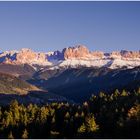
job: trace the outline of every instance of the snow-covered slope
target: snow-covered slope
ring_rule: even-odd
[[[128,68],[133,68],[139,66],[140,66],[140,51],[121,51],[119,52],[115,51],[111,53],[106,53],[99,51],[90,52],[85,46],[81,45],[73,47],[65,48],[61,51],[47,52],[48,53],[35,52],[30,49],[22,49],[19,51],[10,51],[2,52],[0,55],[0,63],[6,63],[15,65],[22,64],[26,64],[26,63],[32,66],[33,66],[37,65],[46,67],[46,69],[53,69],[66,68],[64,69],[71,67],[71,68],[82,67],[107,67],[113,69],[125,67]]]
[[[63,68],[67,69],[65,68],[69,68],[72,67],[70,68],[85,67],[98,67],[96,68],[100,67],[98,68],[103,67],[107,67],[113,69],[125,67],[128,68],[133,68],[139,66],[140,66],[140,59],[128,60],[118,59],[114,59],[114,60],[107,58],[109,59],[95,59],[83,60],[73,59],[69,59],[61,61],[56,61],[58,62],[57,65],[55,61],[55,65],[53,65],[47,69],[56,69]]]

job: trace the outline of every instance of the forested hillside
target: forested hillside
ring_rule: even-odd
[[[99,95],[93,95],[88,101],[83,103],[82,105],[65,103],[52,103],[40,106],[34,105],[36,104],[31,104],[27,106],[20,104],[15,100],[11,102],[10,106],[0,107],[0,138],[140,138],[140,105],[140,88],[135,91],[130,93],[124,90],[120,93],[117,89],[113,94],[106,94],[101,92]]]

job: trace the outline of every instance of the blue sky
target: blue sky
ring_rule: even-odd
[[[72,46],[79,44],[83,44],[87,46],[91,51],[98,50],[109,52],[115,50],[120,50],[124,49],[131,50],[140,50],[140,2],[99,2],[93,1],[95,2],[0,2],[0,51],[9,50],[24,48],[30,48],[36,51],[46,51],[61,50],[65,47]]]

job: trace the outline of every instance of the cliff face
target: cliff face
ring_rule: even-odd
[[[25,63],[30,64],[38,64],[42,65],[47,64],[45,65],[49,64],[48,59],[47,61],[46,54],[44,53],[39,53],[35,52],[30,49],[25,49],[27,48],[23,49],[22,49],[18,52],[8,51],[10,52],[5,52],[0,55],[1,61],[2,62],[10,64],[27,64]]]
[[[24,63],[33,61],[37,58],[37,54],[32,51],[33,50],[27,49],[23,49],[18,53],[16,55],[16,60],[14,60],[20,63]]]
[[[94,51],[92,52],[88,50],[86,46],[82,45],[77,45],[79,46],[65,48],[61,51],[57,51],[45,53],[42,52],[42,53],[35,52],[30,49],[22,49],[19,51],[6,51],[0,54],[0,63],[17,64],[26,64],[26,63],[31,65],[38,64],[36,65],[50,66],[52,67],[57,66],[58,69],[61,65],[61,67],[65,67],[70,66],[75,67],[81,65],[82,67],[82,65],[90,67],[95,66],[101,67],[104,66],[108,66],[106,67],[113,65],[112,69],[113,68],[125,66],[135,67],[136,66],[140,66],[140,51],[125,51],[127,50],[119,51],[114,51],[110,53],[105,53],[101,51]]]
[[[140,58],[140,51],[124,51],[126,50],[120,52],[120,53],[122,57],[127,58]]]
[[[76,58],[74,59],[79,58],[77,59],[81,58],[85,58],[88,57],[86,58],[90,57],[90,53],[88,49],[84,46],[82,45],[78,45],[80,46],[66,48],[64,52],[64,58],[67,59]]]
[[[79,59],[82,58],[80,59],[85,58],[99,58],[101,59],[106,57],[104,52],[100,51],[96,51],[90,52],[87,48],[86,46],[80,45],[79,46],[66,48],[64,52],[64,58],[67,59],[73,59],[71,58],[77,59],[77,58]],[[120,51],[114,51],[110,53],[109,52],[108,58],[123,58],[121,59],[125,58],[129,59],[129,58],[131,59],[140,58],[140,51],[131,51],[121,50],[123,51],[118,52]]]

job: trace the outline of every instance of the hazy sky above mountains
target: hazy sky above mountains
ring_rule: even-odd
[[[46,51],[61,50],[65,47],[72,46],[79,44],[83,44],[87,46],[90,50],[99,50],[107,52],[114,50],[120,50],[124,49],[133,50],[140,50],[140,2],[0,2],[0,51],[9,50],[24,48],[30,48],[36,51]]]

